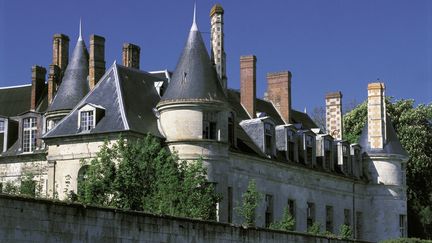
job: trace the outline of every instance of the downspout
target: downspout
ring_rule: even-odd
[[[356,216],[355,199],[355,179],[353,182],[353,187],[352,191],[353,195],[353,200],[352,205],[353,203],[352,218],[353,219],[352,226],[353,226],[352,229],[352,235],[355,240],[357,236],[356,235],[356,219],[355,214]]]

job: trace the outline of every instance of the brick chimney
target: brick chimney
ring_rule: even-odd
[[[122,53],[123,66],[139,69],[140,67],[140,47],[136,45],[129,43],[125,43],[123,46]]]
[[[31,100],[30,109],[34,111],[36,108],[39,100],[41,99],[42,95],[45,85],[45,79],[46,71],[45,67],[37,66],[36,65],[32,67],[32,77],[31,96]]]
[[[339,90],[338,92],[334,92],[326,94],[325,100],[326,104],[326,127],[327,133],[337,140],[342,140],[343,136],[343,131],[342,108],[342,94]]]
[[[90,39],[90,43],[89,66],[89,82],[90,90],[94,88],[94,87],[103,75],[104,75],[105,71],[105,38],[97,35],[91,35]]]
[[[251,119],[256,117],[256,107],[255,103],[256,95],[256,64],[257,58],[253,54],[249,56],[240,56],[240,76],[241,88],[240,95],[241,103],[246,110],[249,115]]]
[[[51,64],[50,66],[48,78],[48,104],[51,104],[57,90],[58,86],[60,82],[61,70],[58,65]]]
[[[60,68],[61,72],[61,76],[63,75],[66,68],[68,64],[69,54],[69,38],[67,35],[61,34],[55,34],[53,38],[53,56],[52,65],[56,65]]]
[[[386,116],[385,93],[385,87],[384,83],[369,83],[368,86],[368,140],[371,149],[383,149],[384,145],[386,141]]]
[[[275,107],[279,112],[281,114],[284,121],[287,124],[291,123],[291,110],[292,106],[291,99],[291,80],[292,76],[291,72],[287,71],[281,71],[283,72],[268,73],[267,76],[267,85],[268,83],[266,99],[272,102]]]

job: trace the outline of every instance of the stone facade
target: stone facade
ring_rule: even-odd
[[[406,236],[406,195],[405,164],[408,158],[386,117],[384,83],[375,83],[368,85],[368,122],[359,145],[342,141],[342,96],[340,92],[326,95],[327,119],[327,134],[318,128],[307,114],[291,109],[291,72],[268,73],[267,101],[256,98],[256,57],[252,55],[240,57],[240,92],[223,87],[224,62],[210,59],[194,19],[183,54],[175,71],[162,76],[160,72],[147,73],[139,70],[139,47],[130,43],[123,46],[123,66],[114,63],[101,78],[104,50],[102,37],[93,36],[90,42],[90,62],[81,34],[66,74],[52,103],[43,101],[45,97],[36,98],[45,73],[35,72],[27,112],[18,111],[4,118],[0,107],[0,121],[7,121],[17,125],[2,131],[3,141],[7,141],[15,134],[13,141],[5,145],[0,158],[0,182],[14,181],[18,183],[24,174],[39,167],[36,180],[41,182],[44,196],[65,199],[71,191],[77,192],[82,173],[90,159],[94,158],[104,141],[115,141],[121,133],[126,139],[151,133],[159,138],[182,159],[192,161],[202,157],[207,170],[209,181],[214,182],[223,199],[217,206],[218,221],[239,224],[243,221],[236,212],[249,181],[254,179],[263,198],[257,209],[257,226],[264,227],[281,218],[285,208],[289,207],[296,220],[296,231],[304,232],[315,222],[320,223],[321,229],[337,233],[341,225],[348,225],[353,229],[354,237],[372,241]],[[49,94],[54,95],[55,84],[59,83],[65,52],[66,38],[55,38],[53,60],[48,85]],[[211,13],[212,29],[212,41],[222,41],[221,45],[212,45],[213,55],[220,53],[223,58],[223,9],[215,7]],[[71,101],[63,109],[50,109],[56,100],[62,102],[61,87],[65,95],[78,91],[78,80],[83,89],[75,94],[80,97]],[[24,119],[35,118],[35,124],[30,126]],[[95,227],[95,232],[106,231],[105,226]],[[156,86],[167,88],[165,93],[156,90]],[[87,74],[93,89],[89,92]],[[158,230],[155,240],[164,232]],[[282,241],[293,239],[280,236]],[[35,143],[25,148],[30,140]],[[75,233],[81,237],[82,231]],[[237,235],[230,239],[237,240]]]

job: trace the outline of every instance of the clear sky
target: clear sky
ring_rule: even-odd
[[[432,0],[324,0],[242,0],[219,0],[225,10],[225,42],[227,57],[228,86],[239,89],[239,59],[241,55],[255,54],[257,58],[257,96],[262,97],[266,87],[266,73],[287,70],[293,73],[292,87],[294,108],[302,110],[306,107],[308,111],[324,104],[325,93],[339,90],[343,92],[345,104],[355,100],[359,102],[365,99],[367,83],[378,79],[386,83],[387,93],[397,99],[412,98],[418,103],[430,103],[432,99]],[[116,60],[121,61],[121,47],[124,42],[131,42],[141,46],[141,69],[148,71],[165,69],[174,70],[187,36],[192,20],[193,0],[125,0],[121,1],[99,0],[77,0],[71,1],[49,0],[40,1],[28,0],[0,1],[0,86],[27,84],[31,82],[31,66],[36,64],[48,67],[52,57],[52,36],[56,33],[66,33],[71,39],[70,48],[74,48],[78,34],[79,18],[83,20],[83,34],[88,47],[90,34],[94,33],[106,37],[106,56],[107,68]],[[197,0],[198,25],[208,46],[209,43],[209,12],[215,0]]]

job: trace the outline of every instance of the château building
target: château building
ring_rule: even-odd
[[[180,159],[193,160],[203,157],[209,179],[224,198],[217,206],[218,221],[237,224],[241,223],[241,219],[234,209],[240,202],[250,180],[254,179],[264,197],[257,210],[257,226],[264,227],[281,218],[286,206],[296,220],[295,231],[305,232],[314,222],[319,222],[322,230],[337,233],[342,224],[351,226],[355,238],[374,241],[407,235],[407,206],[405,172],[408,155],[401,145],[385,109],[385,83],[370,83],[367,88],[368,100],[368,117],[358,145],[343,140],[342,103],[342,92],[329,93],[325,96],[326,112],[326,132],[319,128],[307,114],[292,108],[291,91],[292,73],[286,70],[267,74],[267,90],[264,100],[256,97],[257,58],[253,55],[240,57],[240,91],[227,87],[226,58],[224,47],[224,10],[218,3],[210,11],[211,35],[211,51],[206,49],[194,16],[187,40],[174,71],[140,71],[140,47],[126,42],[122,50],[122,64],[115,62],[106,69],[104,37],[91,35],[88,50],[81,33],[76,41],[71,40],[75,47],[69,56],[70,38],[62,33],[53,36],[52,63],[48,69],[40,66],[32,66],[31,84],[0,88],[0,182],[3,188],[7,182],[19,183],[22,176],[30,172],[35,176],[35,189],[43,196],[64,198],[70,190],[76,191],[88,165],[84,163],[94,157],[105,140],[117,140],[120,134],[126,138],[143,136],[148,133],[163,139],[169,148],[177,151]]]

